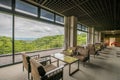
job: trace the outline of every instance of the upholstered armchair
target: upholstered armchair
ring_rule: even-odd
[[[76,47],[69,47],[68,49],[63,51],[64,54],[70,56],[72,56],[75,51]]]
[[[83,61],[83,65],[85,65],[86,62],[89,61],[89,56],[90,58],[89,53],[89,52],[87,48],[82,47],[78,47],[77,52],[77,53],[72,56],[78,58],[82,63]]]
[[[94,55],[94,59],[96,54],[95,47],[93,44],[88,44],[87,47],[88,51],[89,49],[89,54],[92,55]]]
[[[31,71],[31,80],[58,80],[62,79],[63,80],[63,68],[64,66],[57,67],[52,64],[51,64],[44,66],[40,63],[34,59],[30,59]]]
[[[102,46],[102,44],[100,43],[96,43],[94,44],[95,48],[96,51],[100,51]]]
[[[23,62],[23,72],[25,67],[26,71],[27,69],[28,75],[28,80],[30,77],[31,69],[30,62],[30,58],[33,58],[40,62],[41,64],[46,65],[47,62],[51,63],[51,61],[50,56],[47,56],[41,57],[38,55],[29,56],[25,53],[20,53],[22,54]]]

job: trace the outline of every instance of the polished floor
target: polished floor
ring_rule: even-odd
[[[71,76],[68,75],[68,66],[65,66],[64,71],[64,80],[120,80],[120,57],[118,53],[119,53],[120,49],[120,48],[112,47],[113,48],[105,49],[107,51],[103,53],[105,54],[102,53],[94,58],[91,54],[91,58],[90,63],[87,63],[84,67],[81,62],[80,65],[80,71],[77,72]],[[21,63],[19,64],[18,64],[2,68],[0,68],[0,80],[27,80],[27,73],[25,70],[23,73],[22,67],[22,63]],[[72,65],[72,69],[75,69],[77,65],[77,63],[76,63]]]

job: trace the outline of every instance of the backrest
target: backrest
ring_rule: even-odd
[[[75,51],[76,47],[69,47],[68,49]]]
[[[78,51],[80,54],[81,55],[85,57],[87,57],[89,55],[88,50],[87,48],[81,47],[78,49]]]
[[[32,76],[34,80],[41,80],[41,76],[39,74],[38,68],[43,65],[41,65],[41,64],[34,59],[30,59],[31,69],[31,76]]]
[[[22,54],[23,61],[23,65],[28,72],[32,72],[30,70],[30,60],[29,62],[30,58],[30,57],[24,53],[20,53]]]
[[[93,44],[88,44],[87,49],[89,50],[89,54],[95,54],[95,48]]]
[[[97,51],[101,49],[101,43],[95,43],[95,50]]]

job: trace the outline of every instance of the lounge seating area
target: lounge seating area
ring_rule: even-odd
[[[95,57],[91,55],[90,58],[91,58],[89,63],[86,63],[84,67],[80,61],[80,67],[79,65],[80,70],[75,73],[71,76],[69,76],[69,69],[67,64],[63,69],[63,80],[80,80],[78,79],[87,80],[114,80],[112,79],[117,80],[119,80],[119,77],[120,71],[118,70],[120,67],[119,61],[120,59],[116,54],[119,50],[119,48],[115,47],[110,48],[112,49],[107,48],[103,50],[107,51],[111,51],[107,54],[102,54],[102,53],[94,58]],[[3,80],[10,80],[8,79],[15,80],[27,80],[28,78],[27,70],[24,70],[23,72],[22,68],[23,64],[21,62],[20,64],[12,65],[13,66],[4,67],[0,69],[0,79]],[[74,63],[72,66],[72,70],[77,67],[77,63]],[[55,62],[54,64],[56,67],[57,63],[57,62]],[[60,62],[60,64],[65,64],[62,62]],[[37,61],[33,60],[34,61],[36,62]],[[4,74],[5,73],[7,74]]]

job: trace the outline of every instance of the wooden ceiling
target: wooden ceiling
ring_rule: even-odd
[[[95,27],[96,30],[101,31],[116,30],[120,30],[120,0],[25,0],[27,1],[32,3],[32,4],[34,3],[43,7],[45,7],[49,9],[59,13],[65,16],[74,16],[78,17],[79,22],[86,25],[90,27]]]

